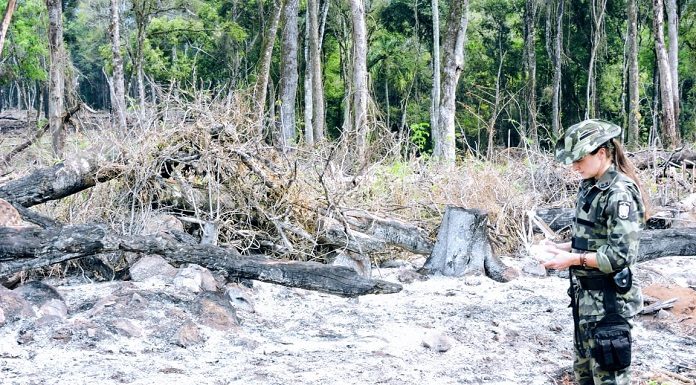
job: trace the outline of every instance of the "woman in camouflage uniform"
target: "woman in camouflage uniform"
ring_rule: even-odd
[[[571,285],[569,292],[571,296],[575,326],[575,355],[574,368],[576,379],[580,385],[599,384],[630,384],[630,324],[632,317],[640,311],[643,303],[640,289],[631,282],[630,267],[635,263],[639,245],[639,234],[645,222],[645,207],[637,177],[620,144],[615,138],[621,134],[621,128],[606,121],[590,119],[571,126],[556,146],[556,159],[580,173],[583,180],[580,185],[576,207],[576,218],[572,226],[572,242],[546,245],[555,257],[543,265],[548,269],[570,269]],[[598,327],[598,322],[608,314],[613,315],[625,326],[624,340],[606,340],[598,339],[602,329]],[[621,361],[621,365],[606,365],[606,361]]]

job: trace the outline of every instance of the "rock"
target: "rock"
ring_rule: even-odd
[[[227,297],[215,292],[202,292],[196,299],[197,303],[198,317],[201,324],[222,331],[229,330],[239,325],[239,320],[234,309],[227,298]]]
[[[141,282],[153,277],[160,277],[171,278],[177,275],[177,269],[170,265],[164,258],[155,255],[147,256],[141,258],[130,267],[130,274],[132,281]]]
[[[400,282],[410,284],[417,280],[422,281],[428,279],[428,276],[421,274],[414,270],[410,269],[401,269],[398,274],[397,278]]]
[[[5,317],[4,312],[2,308],[0,308],[0,326],[4,325],[5,321]]]
[[[546,268],[541,264],[537,261],[530,258],[526,258],[524,262],[523,261],[522,271],[532,276],[536,276],[543,277],[547,275]]]
[[[168,214],[155,214],[150,217],[145,219],[143,225],[142,235],[156,235],[162,232],[166,232],[172,230],[184,232],[183,223],[177,218],[172,215]]]
[[[473,275],[471,276],[465,276],[464,280],[464,284],[468,286],[477,286],[481,285],[481,276],[477,276]]]
[[[452,348],[453,342],[452,338],[448,336],[442,332],[432,332],[425,337],[422,341],[422,346],[437,352],[445,352]]]
[[[248,293],[248,289],[244,288],[239,285],[235,284],[229,284],[226,289],[225,294],[228,298],[231,305],[237,310],[241,310],[246,311],[251,313],[255,313],[254,301]]]
[[[20,286],[13,290],[16,293],[20,295],[34,306],[39,308],[50,300],[64,301],[62,297],[55,288],[45,283],[38,281],[30,281],[21,286]]]
[[[66,319],[68,314],[68,310],[67,305],[62,300],[52,299],[41,305],[37,313],[38,316],[41,317],[51,316],[56,317],[62,320]]]
[[[175,286],[180,289],[188,290],[194,293],[198,293],[202,291],[217,291],[217,285],[215,279],[209,270],[196,264],[191,264],[186,267],[180,269],[173,281]]]
[[[0,286],[0,310],[2,310],[4,315],[4,322],[11,322],[23,318],[31,318],[36,317],[35,311],[32,308],[31,303],[24,298],[17,292],[9,290],[2,286]]]
[[[128,337],[141,337],[143,334],[143,330],[138,326],[131,320],[125,318],[121,318],[116,320],[111,323],[111,326],[115,329],[118,334]]]
[[[194,322],[188,321],[181,326],[175,334],[173,344],[186,348],[193,346],[202,344],[205,341],[198,327]]]
[[[662,320],[666,320],[672,317],[670,313],[667,311],[663,309],[661,309],[656,313],[655,318]]]
[[[380,266],[382,268],[399,268],[412,267],[411,263],[407,261],[400,259],[396,259],[392,260],[388,260],[381,263]]]
[[[356,271],[359,275],[370,278],[371,274],[371,262],[369,256],[362,254],[358,254],[346,251],[337,253],[334,260],[332,264],[335,266],[343,266],[351,268]]]

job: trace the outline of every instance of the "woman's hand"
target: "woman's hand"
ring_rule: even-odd
[[[548,261],[542,265],[547,269],[564,270],[574,265],[578,265],[579,255],[574,253],[558,249],[556,249],[555,257]]]

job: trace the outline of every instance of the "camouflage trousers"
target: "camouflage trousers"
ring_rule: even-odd
[[[594,341],[591,337],[591,330],[587,329],[595,324],[586,322],[586,320],[580,319],[579,332],[575,334],[581,336],[581,341],[575,344],[575,349],[574,372],[576,380],[579,385],[630,385],[631,381],[630,371],[630,367],[623,370],[611,372],[602,370],[590,353],[594,347]],[[582,348],[582,352],[578,350],[578,346]]]

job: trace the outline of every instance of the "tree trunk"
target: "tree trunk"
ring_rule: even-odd
[[[49,48],[50,52],[49,85],[49,124],[52,137],[52,148],[54,153],[58,158],[62,158],[63,154],[65,135],[63,124],[62,116],[64,109],[64,68],[63,57],[64,53],[63,42],[62,2],[58,0],[46,0],[49,20],[48,33]]]
[[[555,137],[560,137],[561,120],[560,111],[561,92],[562,58],[562,45],[563,37],[562,24],[564,9],[564,0],[557,0],[557,9],[555,15],[556,24],[555,25],[555,36],[552,62],[554,66],[552,103],[552,131]]]
[[[665,147],[672,148],[676,147],[679,143],[676,131],[676,125],[674,112],[673,87],[670,67],[664,41],[663,20],[663,4],[662,0],[653,0],[653,6],[654,16],[653,21],[656,57],[659,70],[660,86],[660,91],[662,106],[662,129],[663,143]]]
[[[306,17],[305,24],[305,34],[304,57],[305,61],[304,94],[304,139],[306,144],[310,146],[314,146],[313,112],[313,95],[312,74],[309,44],[309,38],[311,34],[311,23],[309,17]]]
[[[312,118],[313,138],[315,143],[323,142],[325,131],[325,114],[324,97],[323,82],[321,62],[321,55],[318,16],[318,4],[317,0],[308,0],[307,3],[310,29],[309,42],[309,52],[312,92]]]
[[[13,13],[16,7],[16,0],[9,0],[7,4],[4,16],[2,22],[0,26],[0,56],[3,50],[6,34],[10,24]]]
[[[113,98],[111,102],[114,116],[120,130],[126,130],[126,112],[125,89],[125,83],[123,69],[123,62],[121,54],[120,33],[120,15],[119,17],[120,4],[120,0],[110,0],[111,12],[111,29],[110,27],[112,55],[113,75],[112,85],[113,87]]]
[[[433,143],[434,147],[433,156],[447,163],[455,163],[455,129],[456,95],[457,86],[464,64],[464,49],[468,19],[468,0],[457,0],[452,2],[447,25],[447,30],[443,48],[443,67],[442,92],[440,106],[439,123],[437,127],[438,135],[438,140]]]
[[[280,129],[281,137],[280,144],[284,151],[288,150],[290,146],[294,145],[296,141],[296,122],[295,107],[299,76],[298,71],[298,0],[287,0],[284,13],[285,23],[282,36],[282,75],[280,83],[280,96],[281,100],[280,111]]]
[[[517,273],[514,269],[505,268],[495,255],[489,242],[487,228],[488,222],[486,214],[478,210],[472,210],[451,206],[447,206],[438,234],[436,242],[429,257],[423,267],[422,271],[431,274],[435,273],[447,276],[483,275],[487,273],[487,265],[495,270],[495,276],[488,275],[501,282],[506,282],[516,277]]]
[[[536,58],[535,43],[536,17],[538,6],[538,0],[526,0],[524,29],[525,39],[525,47],[524,51],[525,55],[524,62],[525,71],[526,89],[525,96],[527,117],[525,126],[525,136],[530,139],[533,147],[538,148],[537,113],[536,90]]]
[[[368,102],[367,71],[367,34],[365,18],[365,6],[363,0],[350,0],[353,29],[352,28],[353,48],[353,120],[354,118],[353,128],[356,138],[356,154],[358,160],[363,160],[366,150],[367,130],[367,106]]]
[[[433,143],[441,143],[439,123],[440,108],[441,74],[440,39],[439,5],[439,0],[431,0],[433,28],[433,53],[432,62],[433,76],[431,96],[431,114],[430,123],[432,136],[431,138]],[[417,11],[413,13],[417,15]]]
[[[680,141],[679,119],[680,111],[680,101],[679,82],[678,67],[679,63],[678,59],[679,45],[678,39],[679,25],[679,20],[677,12],[677,5],[676,0],[665,0],[668,36],[669,41],[668,48],[668,56],[671,79],[675,129],[677,140]]]
[[[272,18],[264,37],[261,52],[261,57],[259,61],[259,66],[257,70],[257,77],[254,91],[255,107],[257,116],[255,121],[258,135],[260,138],[264,138],[264,124],[266,99],[269,80],[273,48],[276,38],[278,26],[283,6],[283,0],[275,0]]]
[[[627,4],[628,26],[627,42],[628,46],[628,93],[629,97],[628,106],[628,117],[627,144],[629,149],[634,149],[640,144],[639,119],[640,110],[639,99],[639,78],[638,55],[638,41],[637,16],[638,12],[637,7],[637,0],[628,0]]]
[[[399,292],[402,288],[399,284],[360,277],[354,270],[345,267],[324,265],[312,262],[287,262],[268,259],[261,256],[242,256],[233,249],[225,249],[210,245],[191,245],[183,244],[162,236],[121,236],[112,233],[102,225],[89,224],[51,228],[45,230],[32,228],[21,230],[10,228],[0,228],[0,242],[3,246],[0,258],[0,278],[6,278],[22,270],[41,267],[69,260],[107,252],[122,251],[161,255],[169,261],[177,263],[194,263],[208,268],[214,271],[224,271],[229,279],[238,278],[253,279],[287,286],[296,287],[349,297],[368,294],[393,293]]]
[[[596,77],[595,70],[597,53],[602,37],[604,18],[606,11],[606,4],[607,0],[600,0],[598,5],[596,0],[593,0],[591,10],[593,24],[592,35],[591,50],[588,68],[588,78],[586,92],[586,106],[585,119],[595,118],[596,116],[595,106],[597,97],[596,92]]]

